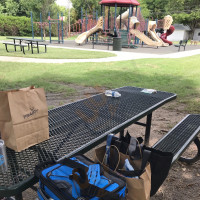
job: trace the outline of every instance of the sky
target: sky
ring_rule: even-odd
[[[63,6],[67,8],[69,7],[69,4],[71,9],[72,5],[72,4],[70,0],[56,0],[56,3],[61,6]]]

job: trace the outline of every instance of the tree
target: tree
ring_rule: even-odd
[[[0,3],[0,14],[3,14],[5,7],[4,8],[3,4]]]
[[[171,14],[173,18],[175,23],[181,23],[190,27],[192,33],[192,37],[193,37],[194,31],[200,23],[200,1],[198,0],[180,0],[173,2],[175,1],[170,0],[169,4],[168,9]]]
[[[47,19],[48,13],[53,4],[55,4],[55,0],[28,0],[30,1],[24,0],[20,0],[21,10],[21,11],[25,11],[26,15],[30,16],[30,12],[32,11],[33,12],[34,20],[35,20],[39,21],[40,17],[40,11],[42,14],[42,20],[45,21]]]
[[[156,19],[161,19],[165,16],[167,12],[168,4],[170,0],[164,0],[166,1],[160,0],[142,0],[140,1],[142,9],[142,13],[143,13],[145,17]]]
[[[192,39],[193,37],[195,28],[197,28],[200,23],[200,9],[195,9],[197,10],[192,11],[189,13],[184,13],[174,14],[172,15],[174,19],[175,22],[179,23],[183,23],[184,25],[188,25],[190,27],[191,31]]]
[[[16,1],[12,0],[2,0],[2,2],[0,4],[0,14],[4,14],[6,13],[8,15],[13,15],[13,16],[17,15],[19,9],[19,5]]]
[[[30,12],[34,12],[33,13],[34,20],[37,20],[38,21],[40,17],[40,14],[39,16],[41,9],[40,0],[28,0],[30,1],[24,0],[20,0],[20,9],[21,7],[20,11],[22,11],[18,14],[20,15],[24,15],[28,17],[30,17]]]
[[[41,0],[40,7],[41,7],[41,11],[43,18],[43,20],[46,19],[47,16],[49,11],[50,11],[51,6],[55,3],[55,0]]]
[[[6,6],[6,11],[7,15],[16,16],[18,12],[19,8],[19,5],[15,2],[12,0],[8,0],[5,2]]]
[[[82,7],[84,11],[87,10],[87,13],[93,13],[93,9],[94,10],[98,9],[99,12],[100,10],[99,0],[72,0],[73,9],[74,8],[76,13],[77,19],[80,19],[81,17],[81,9]]]
[[[53,5],[55,4],[55,0],[15,0],[1,0],[0,7],[0,14],[2,13],[6,15],[21,16],[25,16],[30,17],[30,13],[31,11],[33,12],[34,20],[39,21],[40,17],[40,12],[42,13],[43,19],[44,20],[46,20],[49,12],[52,6]]]

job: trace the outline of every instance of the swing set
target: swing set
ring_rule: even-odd
[[[48,14],[48,22],[42,22],[42,15],[40,12],[40,22],[33,22],[33,16],[31,11],[31,20],[32,34],[32,38],[34,38],[34,24],[35,24],[40,28],[41,36],[41,40],[45,39],[46,35],[46,31],[49,27],[49,33],[50,43],[54,42],[63,43],[64,43],[64,39],[63,22],[63,13],[61,13],[61,17],[60,17],[58,12],[57,16],[57,19],[52,19],[50,16],[50,11]],[[53,29],[57,34],[58,39],[56,40],[51,39],[53,34],[52,31]]]

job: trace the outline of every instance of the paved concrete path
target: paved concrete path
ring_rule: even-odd
[[[46,59],[32,58],[16,57],[0,56],[0,61],[11,62],[21,62],[25,63],[29,62],[36,63],[60,63],[60,64],[64,63],[91,62],[108,62],[123,61],[139,59],[150,58],[179,58],[196,55],[200,54],[200,49],[195,49],[197,50],[183,51],[182,51],[174,53],[162,54],[163,55],[158,54],[154,54],[140,53],[132,52],[112,51],[108,51],[104,50],[104,53],[105,52],[113,53],[117,55],[113,57],[104,58],[92,59]],[[78,48],[73,48],[54,46],[50,46],[48,47],[57,48],[72,49],[76,49]],[[97,51],[102,52],[103,50],[89,49],[79,49],[77,50]]]

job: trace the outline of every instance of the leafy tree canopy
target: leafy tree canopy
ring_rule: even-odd
[[[84,12],[86,11],[91,14],[92,12],[93,14],[93,10],[97,10],[100,11],[100,7],[99,2],[101,1],[97,0],[71,0],[73,7],[74,8],[76,13],[77,19],[80,19],[81,17],[81,8],[83,8]],[[100,13],[99,11],[98,13]]]
[[[20,0],[1,0],[0,7],[0,14],[16,16],[25,16],[30,17],[30,13],[31,11],[33,12],[34,20],[38,21],[40,18],[40,12],[42,13],[43,19],[44,20],[46,20],[48,15],[48,11],[52,11],[52,14],[54,14],[53,6],[56,5],[55,2],[55,0]],[[56,9],[57,12],[60,9]],[[57,8],[59,8],[58,6]]]

